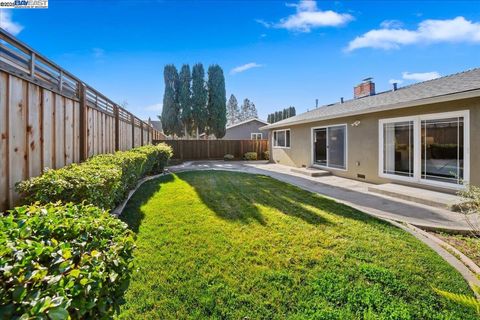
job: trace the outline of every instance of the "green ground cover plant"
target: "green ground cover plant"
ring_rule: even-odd
[[[447,299],[436,293],[435,288],[473,297],[473,293],[459,273],[428,247],[403,230],[344,205],[265,176],[221,171],[197,171],[165,176],[145,183],[128,203],[122,218],[137,235],[137,247],[134,252],[138,272],[134,273],[118,318],[123,319],[163,319],[433,319],[478,319],[474,311]]]

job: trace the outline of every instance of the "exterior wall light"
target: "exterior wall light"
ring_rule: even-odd
[[[354,122],[350,125],[353,127],[358,127],[359,126],[361,122],[357,120],[357,121]]]

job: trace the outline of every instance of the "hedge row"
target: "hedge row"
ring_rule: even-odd
[[[61,203],[42,205],[38,204],[20,207],[0,215],[0,319],[99,319],[110,318],[118,308],[124,292],[127,287],[133,266],[132,252],[134,248],[133,234],[124,222],[112,216],[107,212],[92,205],[72,204],[61,205]]]
[[[60,201],[80,203],[84,201],[104,209],[112,209],[122,201],[126,195],[136,184],[139,179],[147,175],[161,173],[172,155],[172,148],[164,144],[154,146],[150,145],[136,148],[129,151],[121,151],[111,154],[95,156],[80,164],[73,164],[57,170],[47,170],[40,176],[21,182],[17,184],[17,191],[21,193],[24,204],[39,202],[43,204]]]

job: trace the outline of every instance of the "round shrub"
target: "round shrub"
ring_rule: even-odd
[[[226,154],[225,156],[224,154],[224,160],[226,161],[230,161],[234,160],[234,155],[230,154]]]
[[[264,159],[266,160],[270,160],[270,158],[269,151],[264,151],[263,154]]]
[[[244,154],[244,159],[247,160],[257,160],[257,153],[255,152],[248,152]]]
[[[115,218],[103,210],[91,205],[67,204],[56,203],[42,206],[38,204],[16,208],[0,215],[0,319],[68,319],[101,319],[110,317],[117,311],[124,292],[128,285],[130,273],[133,267],[132,252],[134,248],[133,234],[125,223]]]

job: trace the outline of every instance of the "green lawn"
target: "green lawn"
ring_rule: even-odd
[[[136,264],[139,268],[132,278],[119,319],[200,319],[207,318],[230,319],[475,319],[474,314],[445,300],[434,293],[431,286],[456,292],[472,294],[467,284],[457,272],[426,246],[403,231],[351,208],[265,176],[216,171],[203,171],[170,175],[144,184],[129,203],[124,213],[124,219],[137,234]]]

